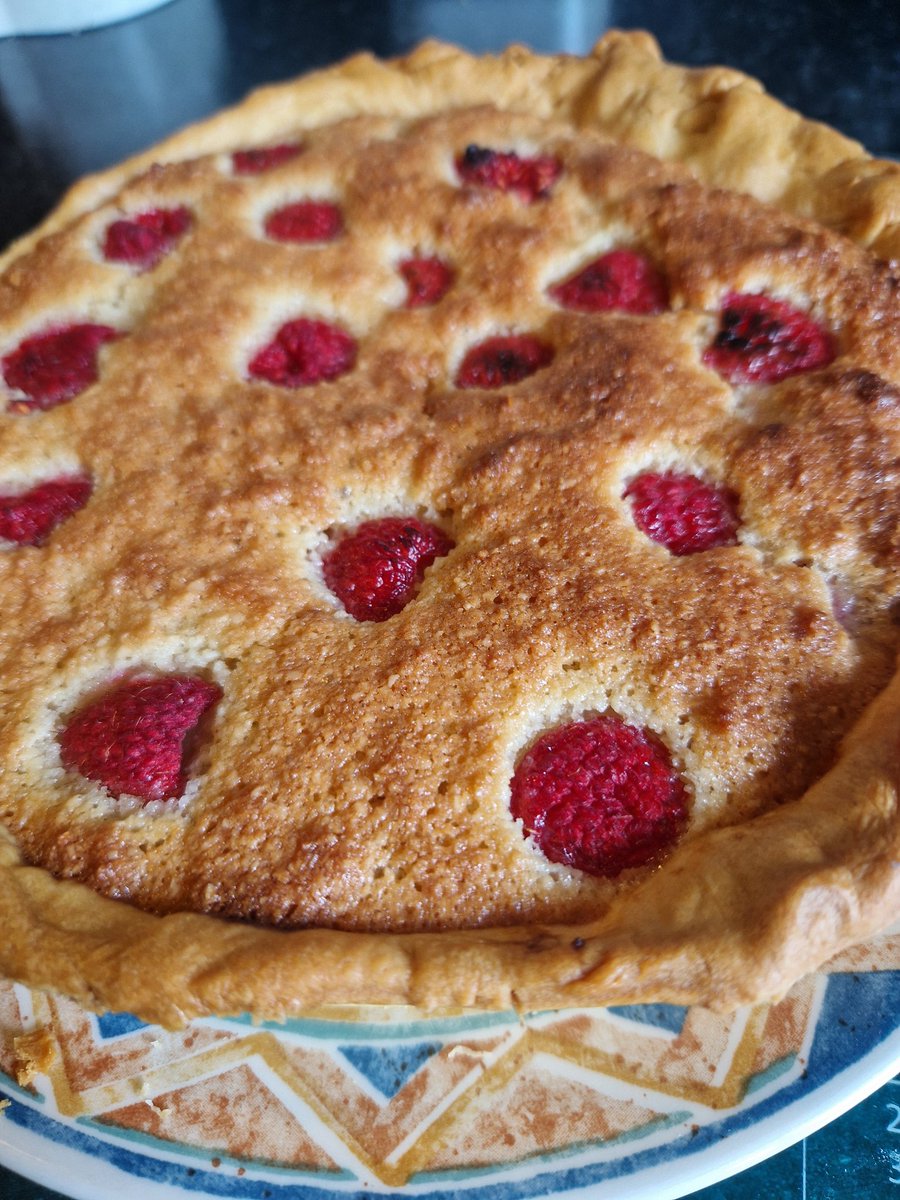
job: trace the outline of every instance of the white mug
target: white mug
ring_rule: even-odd
[[[64,33],[86,30],[121,21],[160,6],[170,0],[0,0],[0,37],[16,35]]]

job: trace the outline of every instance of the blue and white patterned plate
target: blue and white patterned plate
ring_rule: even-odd
[[[407,1010],[335,1010],[282,1026],[255,1025],[249,1020],[208,1020],[173,1035],[120,1014],[99,1017],[11,984],[0,985],[0,1162],[77,1200],[244,1198],[248,1200],[321,1200],[372,1195],[519,1200],[534,1196],[621,1198],[625,1180],[630,1200],[670,1200],[736,1172],[808,1134],[888,1079],[900,1064],[900,936],[891,934],[841,956],[830,972],[804,980],[782,1002],[721,1017],[699,1008],[644,1006],[517,1015],[510,1013],[424,1017]]]

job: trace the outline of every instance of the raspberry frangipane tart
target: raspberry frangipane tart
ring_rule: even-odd
[[[1,717],[0,972],[169,1025],[209,1012],[275,1017],[327,1003],[540,1007],[654,1000],[728,1007],[781,994],[795,978],[896,916],[900,899],[900,683],[897,679],[900,300],[889,260],[900,253],[900,175],[836,133],[791,114],[739,73],[668,66],[646,35],[609,34],[586,59],[539,57],[520,49],[482,60],[433,43],[387,65],[367,57],[271,90],[74,189],[47,223],[0,263]]]

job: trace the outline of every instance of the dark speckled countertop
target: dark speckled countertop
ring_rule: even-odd
[[[729,63],[757,77],[779,99],[865,143],[874,154],[900,159],[900,0],[691,0],[690,4],[663,0],[172,0],[145,15],[89,32],[0,38],[0,243],[4,244],[31,227],[51,209],[69,183],[86,172],[107,166],[187,123],[235,101],[257,84],[284,79],[363,49],[387,56],[407,51],[425,36],[440,37],[475,51],[492,51],[518,40],[542,51],[585,52],[608,27],[647,28],[656,35],[667,58],[687,64]],[[895,1085],[889,1084],[838,1121],[767,1162],[695,1195],[695,1200],[841,1200],[894,1195],[893,1180],[881,1165]],[[51,1200],[56,1194],[0,1168],[0,1200]]]
[[[674,3],[670,0],[262,0],[175,0],[141,17],[82,34],[0,39],[0,243],[30,229],[53,205],[67,184],[86,172],[107,166],[186,123],[239,99],[254,85],[287,78],[365,48],[383,56],[405,52],[425,36],[437,36],[476,51],[496,50],[517,39],[539,50],[583,52],[610,26],[651,29],[669,60],[691,64],[727,63],[758,77],[778,98],[864,142],[876,154],[900,158],[900,4],[895,0],[820,0]]]

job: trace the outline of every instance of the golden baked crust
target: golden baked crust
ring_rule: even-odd
[[[897,280],[884,264],[900,247],[900,173],[833,132],[788,112],[736,71],[689,71],[663,64],[647,35],[609,34],[586,60],[536,57],[519,48],[486,60],[431,44],[393,65],[362,57],[249,101],[74,189],[51,219],[6,254],[0,288],[0,357],[37,330],[78,317],[127,333],[104,350],[99,382],[51,412],[0,416],[0,472],[9,482],[86,469],[95,481],[90,503],[41,547],[3,555],[1,817],[8,833],[0,849],[0,971],[102,1008],[125,1008],[163,1024],[246,1009],[273,1018],[328,1002],[548,1006],[657,999],[724,1007],[781,994],[798,976],[896,916],[900,685],[895,674],[899,547],[896,512],[900,424]],[[546,863],[509,815],[509,775],[533,737],[563,720],[609,709],[654,731],[670,749],[691,787],[691,827],[664,867],[617,884]],[[56,737],[86,695],[129,668],[204,672],[224,689],[206,761],[183,803],[145,807],[119,802],[62,768]],[[414,603],[385,624],[355,624],[337,608],[320,575],[328,533],[370,516],[411,511],[445,523],[457,546],[430,570]],[[731,388],[701,362],[724,294],[767,291],[813,313],[838,341],[833,363],[764,388]],[[682,559],[647,541],[628,518],[621,491],[635,472],[677,466],[728,481],[742,496],[741,543]],[[623,244],[646,251],[667,277],[672,311],[653,316],[561,312],[545,291],[599,251]],[[307,390],[248,380],[247,364],[283,321],[301,315],[335,321],[359,342],[354,371]],[[453,158],[470,143],[554,154],[564,167],[550,197],[535,204],[458,185]],[[118,215],[183,204],[194,214],[190,234],[153,270],[137,274],[99,254],[103,232]],[[452,386],[464,350],[487,335],[535,332],[555,349],[548,368],[498,393]],[[267,212],[302,196],[340,200],[346,232],[328,247],[284,246],[262,236]],[[396,263],[408,253],[446,256],[456,279],[439,306],[406,310]],[[303,137],[303,154],[258,177],[235,175],[229,152]],[[839,620],[830,595],[853,599],[853,619]]]

